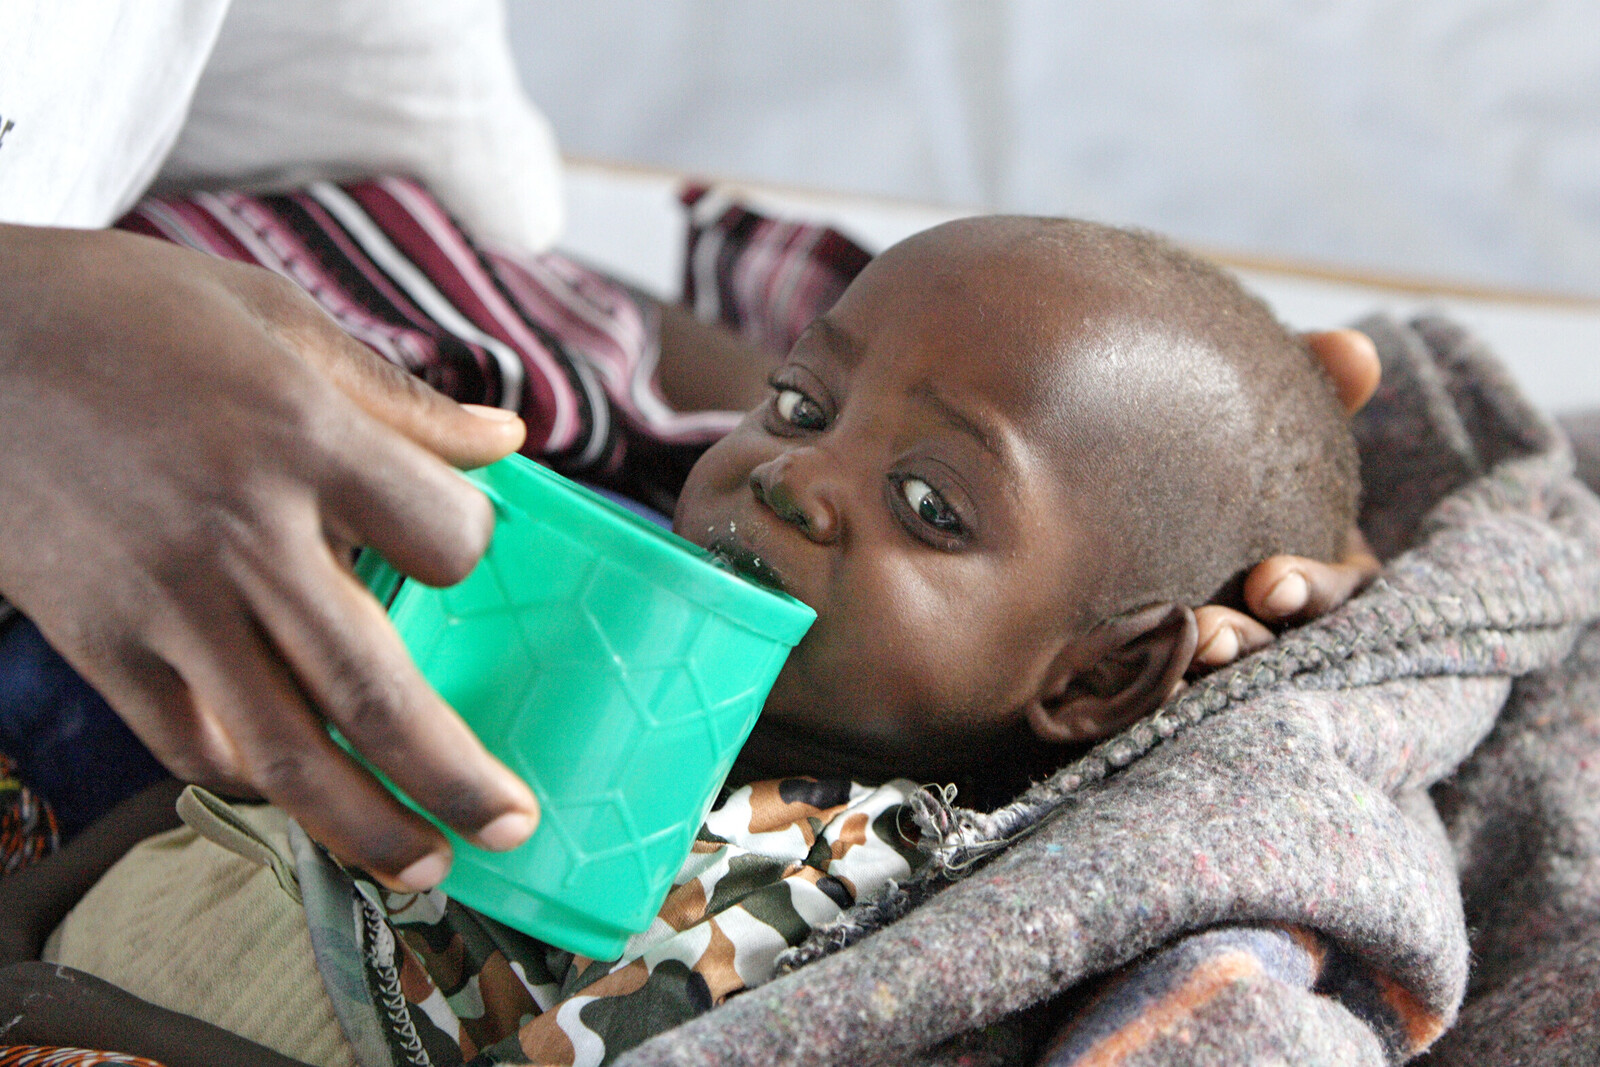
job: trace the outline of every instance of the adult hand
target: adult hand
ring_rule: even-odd
[[[514,846],[531,833],[539,812],[529,789],[491,756],[421,677],[378,604],[349,572],[350,547],[371,544],[401,571],[429,584],[449,584],[467,575],[488,542],[493,520],[488,501],[450,467],[486,464],[519,447],[526,429],[510,413],[460,407],[352,340],[292,284],[268,272],[119,232],[0,226],[0,591],[22,609],[178,777],[226,790],[254,792],[284,807],[335,854],[400,888],[428,888],[446,874],[451,854],[441,834],[401,805],[325,733],[327,721],[421,806],[467,837],[494,849]]]
[[[1254,567],[1244,583],[1244,600],[1255,617],[1218,605],[1205,605],[1195,611],[1199,632],[1194,667],[1203,671],[1216,669],[1272,643],[1273,635],[1265,624],[1299,622],[1323,615],[1344,603],[1376,575],[1381,567],[1358,529],[1350,529],[1342,559],[1332,563],[1286,555],[1271,557]],[[1354,415],[1369,400],[1378,385],[1381,369],[1375,348],[1369,338],[1355,330],[1343,329],[1309,334],[1306,339],[1325,366],[1347,415]]]

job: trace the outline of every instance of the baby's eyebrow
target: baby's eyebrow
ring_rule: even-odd
[[[844,365],[851,367],[859,365],[862,359],[863,347],[858,339],[851,333],[825,316],[814,319],[801,336],[802,340],[810,339],[821,345],[839,358]]]
[[[988,427],[941,396],[930,381],[923,379],[910,388],[908,395],[925,403],[954,428],[974,438],[980,446],[998,460],[1004,459],[1004,453],[999,444],[998,436]]]

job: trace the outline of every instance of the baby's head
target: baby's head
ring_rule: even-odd
[[[1335,559],[1356,513],[1355,448],[1332,388],[1314,357],[1225,273],[1151,236],[1070,220],[991,217],[954,222],[912,237],[877,257],[799,341],[772,378],[773,394],[696,464],[678,504],[675,530],[811,604],[819,618],[785,665],[737,772],[745,777],[829,773],[865,779],[953,777],[1027,749],[1096,741],[1155,709],[1181,678],[1194,652],[1194,606],[1230,595],[1246,568],[1275,553]]]

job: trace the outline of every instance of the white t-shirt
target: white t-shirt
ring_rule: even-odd
[[[503,0],[63,0],[6,0],[0,48],[0,220],[88,227],[107,225],[128,208],[153,181],[164,187],[239,185],[270,188],[317,178],[403,172],[424,182],[478,236],[533,251],[552,243],[561,224],[559,161],[549,126],[523,95],[505,37]]]
[[[0,178],[0,221],[89,227],[105,226],[128,208],[152,180],[178,136],[193,92],[220,30],[229,0],[107,3],[103,0],[7,0],[0,26]]]

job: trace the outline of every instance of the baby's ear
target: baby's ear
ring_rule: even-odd
[[[1197,625],[1193,611],[1183,604],[1167,603],[1148,607],[1108,619],[1062,649],[1038,698],[1026,709],[1028,723],[1038,738],[1051,743],[1092,742],[1109,736],[1157,709],[1178,686],[1196,651]]]

